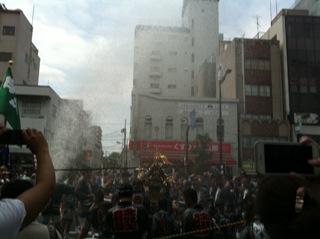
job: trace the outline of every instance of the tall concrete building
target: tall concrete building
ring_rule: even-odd
[[[140,25],[136,27],[135,33],[133,93],[150,93],[165,96],[195,96],[195,76],[201,65],[205,60],[210,58],[215,62],[218,49],[219,36],[218,7],[218,0],[184,0],[182,12],[182,27],[174,27],[152,26]]]
[[[282,81],[281,60],[279,42],[276,40],[248,39],[236,38],[232,41],[221,42],[220,55],[220,62],[223,66],[232,70],[232,71],[221,85],[222,98],[234,98],[239,100],[239,110],[238,114],[239,126],[239,156],[243,166],[253,166],[254,152],[254,144],[258,141],[288,141],[290,134],[290,129],[285,115],[283,103],[283,90]]]
[[[134,62],[133,89],[133,94],[146,93],[155,94],[163,96],[173,96],[177,95],[182,96],[191,96],[191,70],[191,54],[189,50],[191,47],[190,34],[189,36],[190,30],[186,28],[178,27],[146,26],[140,25],[136,27],[135,34]]]
[[[303,9],[310,11],[310,15],[319,16],[320,16],[320,1],[318,0],[297,0],[294,7],[296,9],[304,10]]]
[[[215,71],[219,40],[219,29],[218,0],[184,0],[182,11],[182,26],[173,27],[138,25],[135,30],[134,65],[132,98],[131,113],[130,136],[131,144],[135,144],[135,141],[148,140],[155,140],[165,141],[169,143],[177,140],[181,140],[181,134],[173,134],[173,137],[162,137],[161,130],[165,128],[166,122],[157,114],[151,116],[147,108],[158,106],[157,110],[164,113],[168,111],[167,107],[174,108],[178,101],[197,101],[198,92],[198,86],[195,81],[196,75],[205,61],[210,59],[210,65],[205,77],[209,75],[213,77],[212,86],[203,84],[201,89],[208,88],[201,97],[213,97],[215,89]],[[157,126],[152,126],[152,130],[141,126],[141,122],[148,121],[149,116],[158,121]],[[171,116],[174,127],[181,120],[178,116],[168,112],[169,122]],[[212,134],[211,128],[207,127],[202,133],[207,133]],[[237,140],[231,140],[236,146],[232,148],[237,148]],[[150,104],[142,108],[141,104]],[[139,158],[139,153],[133,155]],[[150,98],[146,97],[148,94]]]
[[[190,48],[192,60],[192,83],[191,94],[195,96],[196,87],[194,79],[195,79],[194,75],[196,75],[204,61],[211,58],[213,62],[216,62],[217,55],[219,42],[219,0],[184,0],[183,4],[182,15],[182,26],[190,29],[190,33],[191,43],[192,47]]]
[[[9,10],[2,4],[0,4],[0,30],[1,28],[0,37],[0,69],[1,75],[5,70],[9,60],[13,60],[15,65],[13,72],[16,84],[33,85],[38,85],[40,63],[40,59],[38,55],[38,50],[32,42],[33,27],[32,26],[21,10]],[[4,77],[0,77],[0,81],[2,81]]]
[[[295,10],[283,9],[273,20],[270,29],[265,33],[264,38],[275,39],[279,40],[282,56],[281,63],[283,67],[284,93],[284,98],[285,112],[292,124],[294,125],[292,134],[294,139],[300,134],[304,134],[312,136],[320,142],[320,105],[317,103],[320,102],[320,87],[318,79],[320,78],[320,16],[310,16],[307,10]]]

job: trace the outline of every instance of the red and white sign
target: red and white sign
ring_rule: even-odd
[[[146,151],[151,151],[170,152],[185,152],[186,150],[186,142],[182,141],[146,141],[143,140],[139,141],[130,141],[129,144],[129,150]],[[219,144],[217,143],[210,143],[208,146],[208,151],[214,153],[220,152],[219,151]],[[225,153],[231,153],[231,144],[223,143],[222,146],[222,152]],[[196,142],[190,142],[188,151],[190,152],[194,150],[196,148],[197,144]]]
[[[143,161],[148,161],[153,159],[155,152],[159,152],[164,153],[171,162],[176,161],[184,161],[185,157],[186,147],[186,143],[183,141],[157,141],[153,140],[149,141],[141,140],[143,141],[129,141],[129,150],[133,150],[137,151],[139,159]],[[231,144],[223,143],[222,146],[223,159],[226,165],[236,165],[236,161],[232,158],[232,149]],[[212,164],[219,164],[219,143],[212,143],[208,145],[208,152],[212,153],[211,156],[211,160]],[[196,156],[193,152],[197,145],[197,142],[190,142],[188,151],[190,152],[188,157],[188,161],[196,161]]]

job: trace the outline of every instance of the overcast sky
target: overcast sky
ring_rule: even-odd
[[[39,50],[41,60],[40,73],[40,84],[49,85],[62,97],[84,99],[85,108],[91,112],[93,123],[101,126],[103,130],[103,145],[105,151],[119,150],[121,145],[115,143],[122,138],[120,131],[123,127],[125,118],[130,123],[130,100],[132,85],[134,29],[137,24],[173,25],[178,27],[181,23],[181,16],[182,0],[46,0],[1,0],[10,9],[21,8],[31,23],[33,6],[35,6],[33,25],[34,29],[33,41]],[[257,33],[256,16],[259,16],[260,31],[265,31],[270,24],[270,0],[220,0],[220,31],[228,39],[241,36],[252,37]],[[278,11],[283,8],[290,8],[295,0],[278,0]],[[272,0],[272,14],[274,17],[276,10],[276,0]]]

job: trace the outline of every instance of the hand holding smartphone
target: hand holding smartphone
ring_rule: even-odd
[[[319,173],[319,169],[312,166],[308,161],[319,156],[317,151],[319,151],[315,145],[304,145],[296,143],[292,143],[286,142],[287,143],[265,142],[258,142],[255,146],[255,159],[257,172],[261,174],[288,174],[292,172],[305,175],[313,175]]]

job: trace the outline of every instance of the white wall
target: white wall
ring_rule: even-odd
[[[134,84],[133,88],[134,92],[159,94],[165,96],[188,96],[191,94],[190,90],[190,86],[191,70],[190,72],[191,57],[190,50],[191,42],[188,30],[183,28],[157,27],[145,26],[147,27],[138,26],[136,29],[135,45],[134,52]],[[150,84],[159,84],[159,88],[152,88]]]

